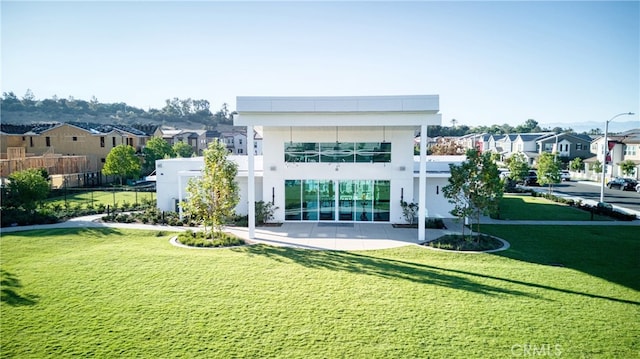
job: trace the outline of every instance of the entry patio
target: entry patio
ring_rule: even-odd
[[[418,228],[395,228],[389,223],[353,223],[319,222],[286,222],[278,227],[256,227],[254,239],[249,239],[249,229],[242,227],[230,227],[226,229],[250,243],[259,243],[277,246],[288,246],[300,248],[322,250],[370,250],[391,248],[418,244]],[[456,223],[451,220],[444,221],[448,229],[426,229],[425,238],[429,241],[446,234],[459,233],[460,224]]]

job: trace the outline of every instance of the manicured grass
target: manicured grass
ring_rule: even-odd
[[[361,252],[314,251],[264,246],[202,250],[175,248],[168,243],[168,234],[114,229],[45,230],[3,235],[0,239],[2,277],[1,357],[91,356],[106,357],[243,357],[327,358],[340,357],[382,358],[415,357],[478,358],[522,356],[525,346],[560,350],[563,357],[634,357],[640,349],[640,295],[637,284],[639,241],[630,227],[571,227],[562,238],[533,230],[485,225],[486,229],[510,241],[513,249],[499,254],[442,253],[416,246],[381,251]],[[566,267],[549,266],[550,261],[562,262]],[[564,250],[564,254],[554,257],[551,250]],[[585,256],[591,246],[598,255]]]
[[[500,214],[500,219],[507,220],[549,220],[586,221],[591,220],[591,213],[583,210],[572,207],[567,205],[554,202],[541,197],[533,197],[528,194],[523,195],[505,195],[501,201],[499,206]],[[608,217],[599,215],[594,215],[593,219],[599,221],[607,221],[612,220]]]
[[[117,191],[113,192],[109,191],[85,191],[81,192],[69,192],[66,197],[66,201],[71,207],[79,204],[85,206],[91,203],[95,206],[101,204],[113,206],[115,197],[115,204],[121,205],[125,202],[132,204],[136,203],[136,197],[137,199],[137,203],[142,203],[143,200],[150,201],[155,199],[155,192],[144,192],[124,191]],[[51,205],[59,204],[58,205],[64,206],[65,202],[65,198],[63,195],[58,197],[51,198],[44,202]]]

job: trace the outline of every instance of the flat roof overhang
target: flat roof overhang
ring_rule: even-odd
[[[441,116],[439,112],[439,95],[414,95],[412,96],[375,96],[321,97],[237,97],[237,109],[238,115],[234,116],[234,126],[270,126],[274,127],[291,126],[305,127],[314,126],[406,126],[413,127],[423,125],[441,125]]]

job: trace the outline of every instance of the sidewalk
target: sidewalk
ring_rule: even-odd
[[[6,227],[0,228],[0,234],[31,230],[41,230],[63,228],[123,228],[147,230],[156,230],[179,231],[185,231],[187,228],[179,227],[174,227],[162,225],[157,225],[134,223],[115,223],[99,222],[97,221],[105,215],[103,214],[93,215],[73,218],[63,222],[52,224],[34,225],[10,227]]]

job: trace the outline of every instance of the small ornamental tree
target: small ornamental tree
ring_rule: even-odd
[[[530,168],[528,164],[526,159],[522,153],[514,153],[510,158],[509,165],[508,163],[508,168],[510,172],[509,177],[513,180],[517,182],[523,182],[528,175]]]
[[[192,146],[182,141],[178,141],[172,147],[173,151],[177,157],[187,158],[192,156],[194,154],[194,150]]]
[[[235,179],[237,172],[237,164],[227,158],[228,151],[225,145],[218,141],[210,142],[208,147],[204,152],[204,167],[202,173],[202,177],[192,178],[188,181],[187,190],[188,196],[187,200],[181,203],[183,210],[193,219],[203,223],[206,237],[214,239],[217,233],[221,232],[225,219],[233,215],[235,207],[239,201],[239,192],[238,185]]]
[[[549,192],[552,192],[553,184],[561,183],[561,167],[560,162],[557,157],[551,153],[546,152],[541,154],[538,160],[538,183],[542,186],[549,185]]]
[[[584,167],[582,159],[579,157],[577,157],[570,161],[569,165],[569,169],[572,171],[577,172],[581,171]]]
[[[503,185],[499,178],[499,172],[497,166],[489,153],[480,154],[476,149],[471,149],[466,152],[467,160],[459,165],[450,164],[451,175],[449,179],[449,184],[443,187],[443,193],[450,203],[454,204],[454,209],[449,212],[458,218],[472,218],[472,227],[475,220],[476,226],[476,232],[480,232],[480,216],[497,212],[499,202],[503,194]],[[464,234],[464,222],[463,224],[463,236]]]
[[[155,168],[155,164],[156,160],[163,159],[167,157],[174,157],[175,154],[171,146],[167,141],[160,137],[152,137],[146,144],[143,150],[144,160],[144,167],[146,173],[151,173]]]
[[[589,169],[597,174],[599,174],[601,173],[603,168],[602,164],[603,163],[598,160],[597,160],[594,162],[589,164]]]
[[[135,149],[131,146],[123,144],[115,147],[108,153],[102,172],[105,176],[112,175],[119,177],[121,186],[123,184],[123,180],[127,178],[132,178],[139,177],[141,168],[141,163],[135,153]]]
[[[622,162],[621,161],[620,165],[622,173],[626,176],[631,176],[635,173],[636,163],[632,160],[626,160]]]
[[[22,207],[26,210],[32,212],[34,211],[38,203],[46,199],[50,191],[50,184],[44,176],[44,172],[41,169],[29,169],[15,172],[8,176],[9,182],[7,186],[9,191],[10,202],[17,207]]]

